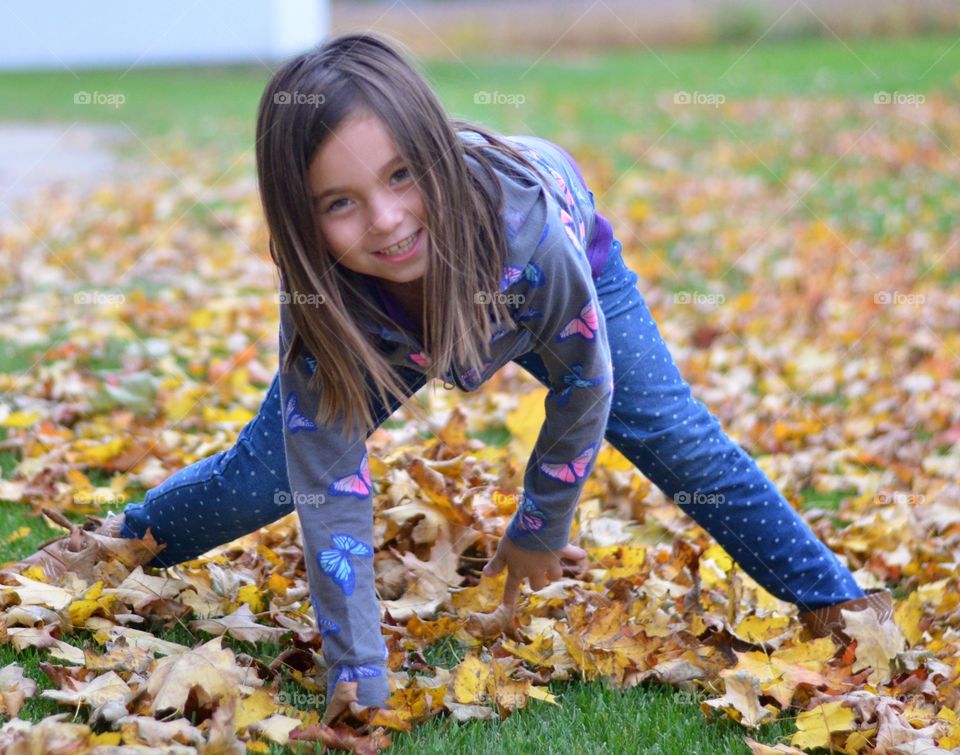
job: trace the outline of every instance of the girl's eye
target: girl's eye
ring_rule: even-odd
[[[343,198],[336,200],[326,207],[325,212],[329,212],[335,210],[338,206],[340,202],[350,201]],[[394,172],[393,177],[395,177],[399,174],[405,174],[405,177],[409,175],[409,170],[406,168],[401,168]]]

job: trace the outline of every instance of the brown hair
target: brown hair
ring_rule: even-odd
[[[498,325],[512,322],[501,296],[486,296],[484,306],[476,303],[475,292],[498,292],[507,248],[502,216],[503,196],[491,163],[490,148],[543,176],[534,165],[496,134],[468,120],[448,116],[427,81],[393,39],[377,32],[340,34],[284,63],[274,74],[260,98],[257,120],[256,159],[260,196],[269,233],[270,254],[279,272],[295,327],[281,370],[289,370],[304,348],[318,359],[309,387],[319,391],[318,424],[342,418],[349,430],[374,429],[376,423],[369,405],[368,380],[386,406],[390,394],[422,418],[414,402],[408,402],[404,384],[357,320],[361,316],[389,325],[389,320],[357,289],[364,285],[356,274],[335,262],[316,228],[308,175],[311,160],[326,138],[358,110],[368,110],[380,117],[423,196],[431,242],[424,284],[423,335],[430,377],[444,377],[457,359],[465,368],[481,369],[492,333],[490,318]],[[474,158],[489,177],[493,196],[467,165],[466,154]],[[457,136],[459,130],[473,130],[484,137],[485,142],[469,143]]]

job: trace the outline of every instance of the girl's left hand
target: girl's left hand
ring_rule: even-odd
[[[483,569],[483,575],[494,576],[506,567],[508,571],[504,590],[503,605],[512,611],[519,592],[519,588],[524,579],[528,579],[531,589],[536,591],[561,578],[566,570],[583,566],[583,564],[572,564],[568,562],[581,562],[586,558],[587,552],[576,545],[568,544],[558,551],[532,551],[520,548],[505,535],[499,541],[496,553]],[[561,564],[561,559],[567,562]]]

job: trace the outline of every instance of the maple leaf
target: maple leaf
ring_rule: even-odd
[[[235,697],[239,694],[238,687],[244,677],[236,663],[234,654],[230,649],[221,647],[222,637],[218,637],[198,647],[179,654],[159,659],[149,678],[147,690],[151,698],[150,711],[156,713],[172,709],[176,712],[183,713],[189,695],[193,692],[196,696],[198,707],[203,708],[224,698]]]

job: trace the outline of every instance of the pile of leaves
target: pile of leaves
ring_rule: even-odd
[[[402,413],[368,440],[376,489],[376,567],[392,692],[388,709],[363,709],[342,683],[335,699],[325,701],[321,644],[310,606],[297,520],[294,514],[193,561],[160,572],[137,566],[136,549],[157,547],[149,541],[104,539],[107,560],[77,564],[59,581],[32,569],[0,586],[0,642],[45,650],[43,670],[58,688],[41,693],[85,714],[81,724],[54,715],[32,726],[16,716],[37,688],[16,662],[0,670],[0,747],[64,752],[120,744],[213,753],[315,741],[358,752],[389,746],[390,735],[442,712],[461,720],[509,715],[529,705],[558,704],[545,685],[553,679],[605,679],[625,689],[649,679],[707,693],[703,714],[738,721],[753,752],[947,752],[960,746],[957,675],[960,607],[956,561],[960,538],[959,232],[941,217],[956,213],[960,107],[932,96],[923,107],[877,107],[850,100],[730,102],[719,108],[730,137],[694,150],[680,141],[632,135],[617,146],[639,163],[616,177],[608,156],[572,146],[625,248],[625,257],[683,373],[701,398],[866,587],[895,587],[895,620],[881,623],[871,611],[847,615],[848,646],[809,637],[795,620],[795,607],[768,594],[614,448],[605,445],[583,494],[572,538],[588,551],[588,566],[534,593],[526,589],[513,614],[500,607],[504,576],[480,575],[515,508],[523,470],[543,417],[544,389],[515,366],[505,367],[476,394],[447,393],[434,386],[417,397],[436,421],[424,428]],[[88,513],[156,484],[182,466],[229,447],[256,410],[276,367],[276,289],[250,171],[225,181],[203,162],[174,152],[166,157],[190,178],[104,188],[91,198],[45,197],[28,224],[5,233],[12,263],[0,271],[5,296],[0,341],[23,352],[24,366],[1,375],[0,422],[19,464],[0,484],[0,499]],[[796,718],[797,734],[773,749],[750,738],[755,727],[781,717]],[[438,639],[453,636],[468,652],[453,669],[432,666],[424,653]],[[230,648],[224,637],[279,647],[271,664]],[[186,645],[161,638],[178,627],[196,640]],[[290,705],[290,683],[314,704]]]

